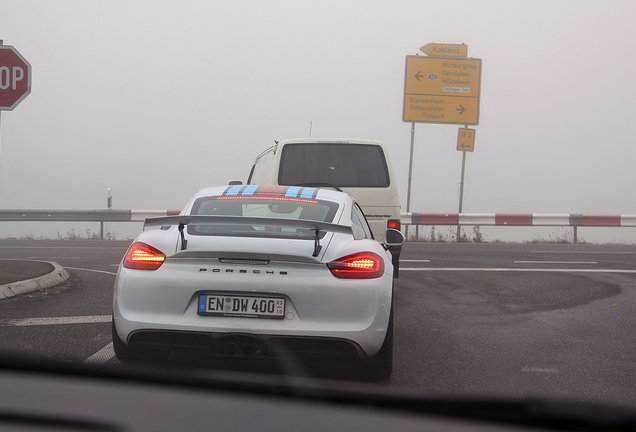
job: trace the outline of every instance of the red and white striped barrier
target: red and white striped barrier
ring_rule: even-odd
[[[401,220],[402,225],[456,225],[511,226],[580,226],[603,227],[636,227],[636,215],[594,215],[572,214],[508,214],[486,213],[482,214],[454,213],[402,213]]]

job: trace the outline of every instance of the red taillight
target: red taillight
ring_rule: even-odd
[[[384,272],[384,262],[382,258],[376,254],[371,252],[366,252],[347,256],[331,262],[327,265],[333,275],[339,278],[352,278],[356,279],[373,278],[377,278],[382,276]]]
[[[166,257],[160,250],[144,243],[138,242],[131,245],[124,260],[123,265],[124,267],[132,269],[149,270],[156,270],[162,265]]]
[[[399,230],[401,230],[401,221],[399,220],[388,220],[387,224],[387,228],[393,228]]]

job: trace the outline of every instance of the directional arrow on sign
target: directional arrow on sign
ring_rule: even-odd
[[[407,56],[406,61],[403,109],[403,121],[414,122],[471,125],[479,125],[479,99],[480,91],[481,59],[455,57]]]

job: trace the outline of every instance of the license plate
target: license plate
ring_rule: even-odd
[[[285,298],[242,296],[210,294],[200,294],[199,298],[198,315],[205,315],[231,317],[254,318],[267,318],[282,319],[284,316],[285,304]]]

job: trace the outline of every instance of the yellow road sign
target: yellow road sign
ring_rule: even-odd
[[[462,44],[444,44],[430,43],[419,48],[422,52],[430,56],[457,57],[461,57],[466,58],[468,51],[468,45]]]
[[[474,152],[475,134],[475,129],[464,128],[460,128],[458,132],[457,149],[459,151],[467,151]]]
[[[479,121],[479,103],[482,59],[447,58],[442,57],[406,56],[403,122],[414,122],[456,124],[477,125]]]

